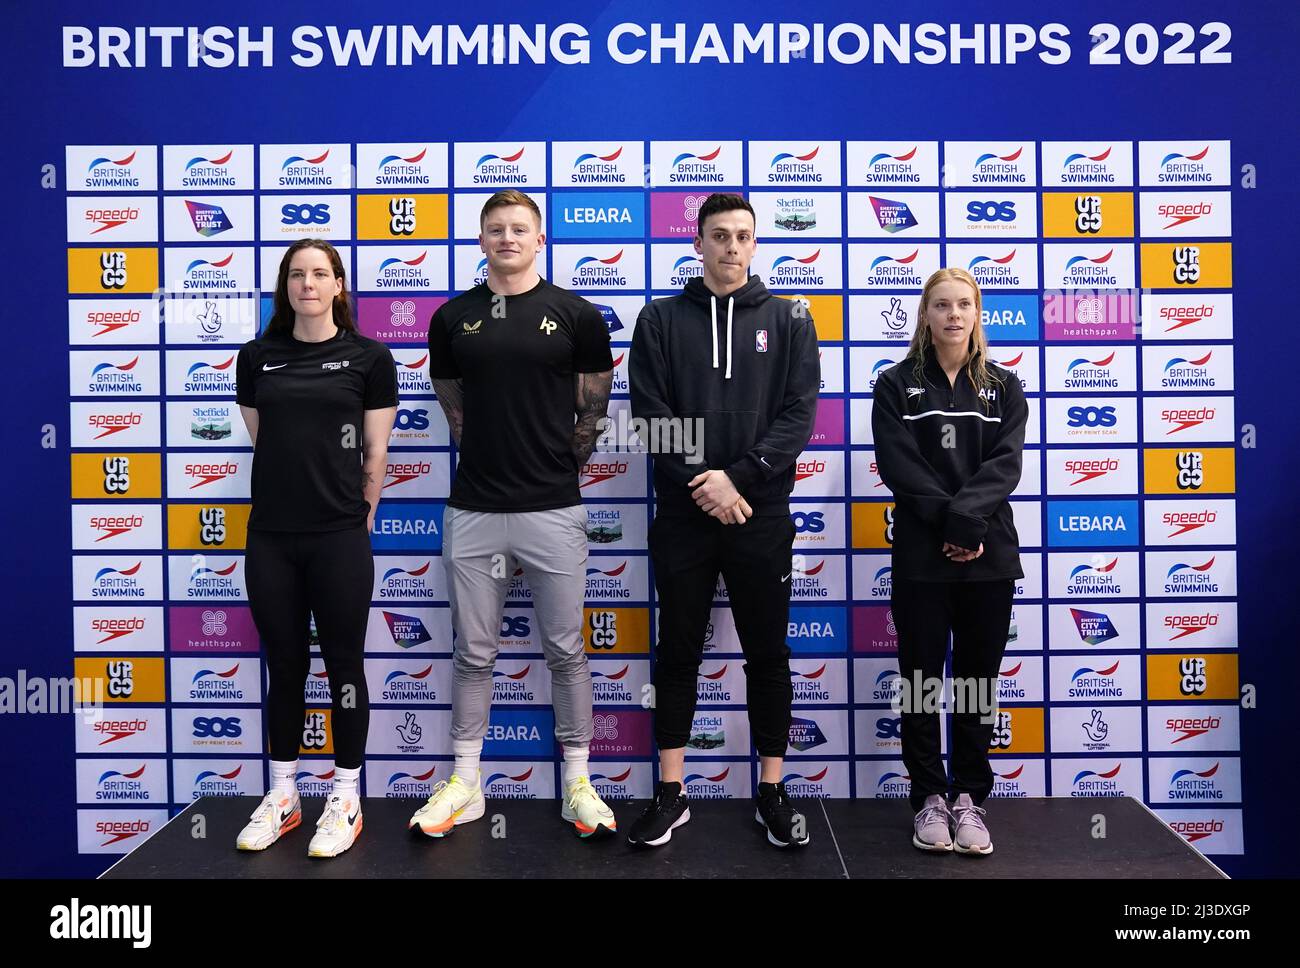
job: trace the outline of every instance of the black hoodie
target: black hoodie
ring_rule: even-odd
[[[919,378],[912,357],[883,371],[875,383],[871,428],[880,476],[894,494],[892,565],[894,577],[925,581],[975,581],[1023,577],[1018,538],[1008,497],[1020,481],[1028,407],[1018,376],[989,362],[990,389],[979,393],[963,367],[952,385],[929,347]],[[968,562],[952,562],[941,551],[945,541],[973,551],[983,542],[984,554]]]
[[[668,418],[702,421],[703,459],[691,462],[682,452],[666,452],[647,439],[653,453],[658,514],[701,514],[686,483],[708,469],[723,469],[756,515],[789,514],[788,499],[794,484],[796,460],[810,440],[820,386],[820,364],[814,322],[804,305],[771,296],[759,278],[752,275],[744,286],[725,297],[715,297],[697,276],[677,296],[655,300],[642,310],[635,328],[629,366],[632,417],[647,421]]]

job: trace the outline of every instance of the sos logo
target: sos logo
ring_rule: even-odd
[[[532,633],[528,616],[503,616],[500,638],[527,638]]]
[[[875,735],[877,739],[901,739],[901,717],[883,717],[876,720],[876,731]]]
[[[285,225],[325,225],[330,223],[331,217],[328,203],[306,204],[297,204],[289,203],[282,206],[282,215],[281,222]]]
[[[1067,411],[1068,420],[1067,425],[1072,428],[1087,427],[1113,427],[1117,423],[1117,419],[1114,406],[1092,407],[1072,406]]]
[[[421,408],[412,410],[399,409],[394,425],[397,430],[423,430],[428,429],[429,425],[428,409]]]
[[[236,738],[242,735],[241,718],[236,716],[230,717],[195,717],[193,721],[193,736],[197,738],[215,737]]]
[[[112,495],[125,493],[130,489],[129,457],[121,456],[117,457],[105,458],[103,462],[103,471],[104,475],[103,488],[106,493]]]
[[[824,512],[792,512],[791,517],[797,534],[819,534],[825,531]]]
[[[1198,489],[1204,484],[1203,454],[1199,452],[1180,452],[1176,454],[1175,461],[1177,467],[1176,484],[1180,490],[1193,490]]]
[[[1016,210],[1014,201],[970,201],[967,206],[967,221],[972,223],[989,222],[1011,222],[1016,220]]]

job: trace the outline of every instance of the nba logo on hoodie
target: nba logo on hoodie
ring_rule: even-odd
[[[768,346],[768,334],[766,329],[756,330],[755,341],[755,346],[756,352],[763,353],[767,352]]]

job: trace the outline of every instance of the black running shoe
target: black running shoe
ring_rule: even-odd
[[[674,782],[656,784],[655,798],[631,826],[628,836],[628,843],[635,846],[653,847],[665,844],[671,839],[672,831],[690,820],[687,798],[682,791],[682,784]]]
[[[783,783],[769,784],[760,782],[755,819],[766,828],[768,841],[777,847],[806,846],[810,841],[806,818],[797,811],[785,792]]]

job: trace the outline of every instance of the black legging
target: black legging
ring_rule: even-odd
[[[368,689],[364,672],[364,643],[374,577],[374,565],[368,530],[364,524],[348,530],[314,533],[249,530],[246,553],[246,581],[251,610],[267,663],[270,683],[266,704],[271,759],[279,761],[297,760],[305,720],[305,685],[310,666],[309,636],[310,618],[314,616],[332,697],[332,731],[336,767],[348,769],[362,766],[369,721]],[[352,687],[347,704],[343,700],[348,685]]]

